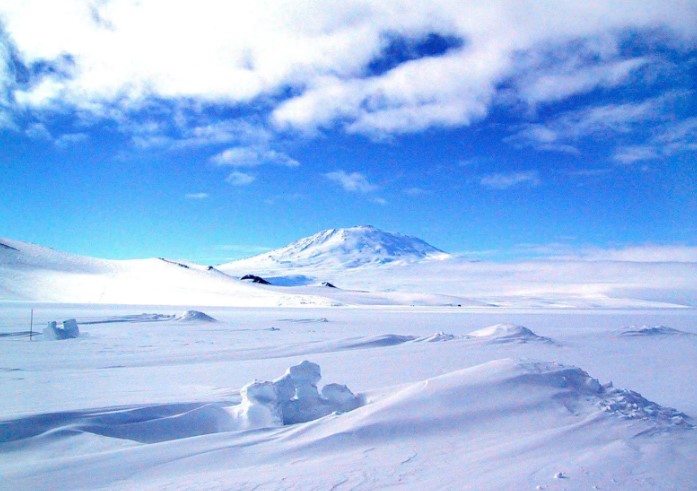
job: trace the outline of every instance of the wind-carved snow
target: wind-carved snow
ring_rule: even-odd
[[[602,384],[582,369],[552,362],[519,362],[519,366],[527,372],[514,380],[516,384],[548,385],[560,387],[570,392],[574,399],[582,398],[604,412],[608,413],[623,419],[631,420],[636,419],[650,422],[653,429],[669,427],[682,427],[689,428],[693,427],[688,416],[672,408],[662,406],[645,398],[640,394],[631,390],[615,388],[612,383]]]
[[[357,408],[360,404],[359,399],[345,385],[331,384],[325,386],[320,396],[317,385],[321,378],[320,366],[307,360],[297,365],[290,367],[283,376],[271,382],[267,381],[262,382],[256,381],[246,385],[241,390],[242,400],[241,405],[229,409],[239,428],[248,429],[293,424],[314,420],[335,412],[345,412]]]
[[[524,343],[532,341],[535,342],[554,343],[550,338],[539,336],[527,327],[506,323],[489,326],[468,333],[469,337],[480,339],[497,343],[507,343],[511,342]]]
[[[221,269],[237,269],[245,267],[251,269],[262,269],[287,265],[297,267],[339,266],[350,269],[371,264],[383,264],[395,262],[409,263],[429,259],[443,259],[451,256],[418,238],[397,233],[386,232],[371,226],[357,226],[343,229],[329,229],[299,240],[279,249],[247,259],[222,265]]]
[[[47,327],[43,329],[44,338],[48,340],[61,340],[78,338],[80,335],[79,327],[75,319],[69,319],[62,322],[62,327],[58,327],[56,321],[49,322]]]

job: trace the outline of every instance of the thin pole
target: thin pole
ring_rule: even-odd
[[[33,333],[33,307],[31,310],[30,331],[30,341],[32,341]]]

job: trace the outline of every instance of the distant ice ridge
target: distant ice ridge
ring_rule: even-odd
[[[320,395],[317,385],[321,378],[320,366],[307,360],[297,365],[291,366],[283,376],[273,381],[255,381],[244,386],[241,390],[242,401],[240,405],[228,409],[236,422],[235,426],[241,429],[247,429],[285,425],[311,421],[335,412],[345,412],[357,408],[360,404],[359,399],[345,385],[331,384],[324,386]]]

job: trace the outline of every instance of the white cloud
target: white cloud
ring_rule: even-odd
[[[391,2],[316,2],[311,0],[246,2],[218,0],[183,2],[114,0],[102,2],[24,0],[3,3],[0,9],[4,30],[22,62],[29,67],[38,63],[51,67],[19,87],[8,74],[0,72],[4,84],[11,83],[15,112],[76,109],[104,118],[124,118],[156,101],[188,102],[194,107],[238,108],[254,102],[253,111],[271,116],[274,125],[308,131],[339,124],[348,131],[380,135],[419,131],[435,126],[462,126],[485,117],[493,104],[500,102],[502,85],[515,92],[515,97],[536,106],[600,88],[627,84],[636,72],[655,62],[650,58],[624,56],[616,47],[627,32],[660,30],[673,49],[691,50],[697,34],[697,3],[680,0],[649,0],[619,4],[611,2],[558,2],[545,0],[470,2],[396,0]],[[371,73],[368,66],[381,56],[387,34],[419,41],[433,32],[463,41],[444,54],[405,61],[382,73]],[[191,142],[229,138],[224,132],[191,136]],[[165,144],[165,137],[160,135],[151,142]],[[580,57],[575,46],[582,45]]]
[[[252,175],[245,173],[236,171],[229,174],[225,181],[234,186],[245,186],[250,184],[255,181],[256,177]]]
[[[249,147],[232,147],[212,157],[210,161],[221,166],[244,167],[254,167],[266,164],[282,165],[288,167],[299,167],[299,162],[284,153],[269,149]]]
[[[497,190],[503,190],[523,185],[528,186],[538,186],[541,182],[538,173],[535,171],[524,171],[522,172],[496,173],[481,177],[479,182],[484,187]]]
[[[203,192],[198,192],[196,193],[186,193],[185,196],[186,199],[195,200],[203,200],[208,198],[210,194]]]
[[[326,178],[341,185],[345,191],[353,192],[368,193],[379,189],[379,187],[369,182],[366,176],[358,172],[348,173],[342,170],[340,170],[324,174]]]
[[[598,87],[608,88],[625,83],[632,73],[648,64],[650,60],[643,58],[635,58],[634,59],[606,62],[593,65],[572,63],[553,68],[548,72],[535,67],[530,74],[522,78],[518,84],[520,97],[528,103],[533,105],[543,102],[552,102],[562,100],[572,95],[588,92]]]
[[[371,202],[377,204],[381,206],[383,206],[387,205],[388,201],[386,199],[379,197],[375,197],[370,199]]]

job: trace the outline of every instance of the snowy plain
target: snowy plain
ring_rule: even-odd
[[[152,306],[34,305],[37,325],[58,318],[78,317],[81,337],[57,342],[7,335],[27,325],[29,304],[2,304],[0,321],[2,353],[1,385],[5,398],[0,416],[0,486],[4,489],[370,489],[400,486],[413,489],[694,489],[697,484],[697,433],[689,426],[697,412],[697,315],[692,310],[628,311],[500,311],[489,309],[465,312],[458,308],[396,307],[323,308],[206,308],[218,322],[176,320],[177,308]],[[245,430],[231,426],[230,411],[241,403],[240,389],[253,380],[274,380],[305,359],[318,364],[322,371],[321,385],[334,382],[346,385],[363,400],[360,408],[305,423]],[[603,384],[634,391],[672,412],[620,397],[607,388],[601,393],[581,372],[559,366],[579,368]],[[633,326],[665,324],[687,334],[622,335]],[[525,325],[539,340],[513,326]],[[471,333],[501,323],[484,335]]]
[[[138,261],[112,261],[75,256],[4,238],[0,250],[0,437],[0,489],[478,489],[697,489],[697,311],[695,307],[695,263],[537,262],[498,265],[468,262],[429,248],[428,244],[364,227],[324,232],[274,253],[213,268],[164,258]],[[41,334],[29,339],[30,309],[37,333],[52,321],[78,320],[79,337],[54,341]],[[275,285],[259,285],[238,279],[236,268],[273,278]]]

